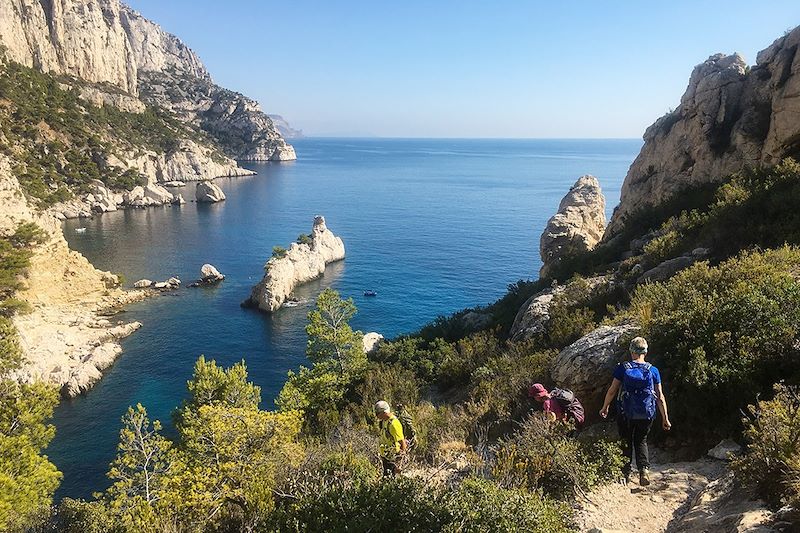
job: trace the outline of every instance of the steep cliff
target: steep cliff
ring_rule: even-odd
[[[247,160],[286,160],[295,158],[294,151],[283,139],[258,104],[242,95],[217,86],[196,54],[181,41],[117,0],[56,0],[45,2],[30,0],[7,0],[0,3],[0,42],[8,59],[44,72],[79,78],[74,83],[80,87],[82,81],[101,85],[87,92],[94,103],[101,101],[112,104],[124,101],[114,95],[117,91],[141,98],[146,104],[157,105],[175,113],[177,117],[207,131],[228,156]],[[127,111],[136,106],[127,100],[123,103]]]
[[[694,69],[678,108],[657,120],[644,134],[645,145],[629,170],[622,187],[620,203],[609,224],[606,239],[620,230],[626,218],[636,211],[661,203],[688,186],[714,181],[750,166],[774,165],[786,156],[800,157],[800,26],[784,35],[758,54],[756,66],[748,66],[740,55],[714,55]]]

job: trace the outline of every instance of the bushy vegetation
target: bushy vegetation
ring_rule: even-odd
[[[14,313],[25,310],[25,305],[12,297],[20,287],[32,254],[32,247],[43,242],[47,235],[33,223],[25,223],[18,226],[14,233],[0,238],[0,531],[23,531],[38,524],[46,514],[62,475],[42,452],[54,437],[54,427],[47,423],[58,400],[58,393],[53,388],[41,383],[31,385],[21,384],[10,378],[9,373],[21,367],[23,358],[16,329],[11,319]]]
[[[794,384],[800,380],[798,342],[800,331],[800,283],[796,278],[800,265],[800,250],[792,247],[762,252],[746,252],[715,267],[704,262],[694,265],[666,282],[639,286],[633,298],[629,314],[642,326],[642,333],[650,341],[652,358],[663,371],[669,386],[671,416],[678,431],[690,431],[695,438],[728,435],[737,429],[739,409],[759,393],[768,393],[775,382],[782,379]]]
[[[140,113],[123,112],[111,106],[97,107],[79,98],[78,91],[70,87],[76,80],[61,79],[12,62],[0,62],[0,151],[12,157],[17,163],[13,170],[25,192],[45,206],[68,199],[76,192],[87,192],[90,180],[97,179],[113,189],[129,189],[145,183],[144,177],[132,170],[124,170],[108,163],[110,155],[121,150],[137,153],[145,149],[168,154],[178,149],[182,138],[205,142],[206,136],[160,110],[151,107]]]
[[[279,259],[283,258],[287,255],[288,251],[284,248],[280,246],[277,245],[273,247],[272,252],[272,257],[275,258]]]
[[[744,435],[748,444],[746,454],[734,461],[732,467],[740,478],[757,489],[758,494],[776,508],[790,503],[800,510],[800,389],[783,385],[775,385],[773,398],[769,400],[759,400],[756,405],[748,405]]]

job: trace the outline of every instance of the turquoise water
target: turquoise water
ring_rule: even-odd
[[[348,259],[328,267],[324,277],[299,289],[300,296],[311,299],[328,285],[355,299],[359,312],[353,326],[364,331],[379,331],[388,337],[415,330],[437,316],[497,299],[511,282],[535,277],[539,267],[538,244],[540,232],[571,184],[582,174],[591,173],[599,177],[611,209],[617,203],[622,179],[641,146],[640,140],[497,140],[305,139],[294,141],[299,161],[279,164],[244,164],[258,172],[258,176],[217,180],[228,200],[215,205],[188,203],[183,206],[108,213],[89,221],[68,221],[63,228],[70,244],[101,269],[124,273],[129,285],[141,278],[160,280],[176,275],[186,283],[198,277],[201,264],[212,263],[228,278],[215,288],[184,289],[130,306],[121,319],[142,321],[143,329],[123,341],[124,353],[98,385],[85,396],[63,403],[55,413],[56,436],[47,453],[65,476],[57,497],[86,497],[108,485],[104,474],[115,452],[121,417],[129,405],[141,403],[170,430],[170,412],[182,401],[195,359],[202,354],[228,365],[245,358],[252,380],[261,386],[265,406],[270,406],[288,371],[304,362],[306,304],[267,316],[238,306],[261,276],[273,245],[287,245],[301,233],[309,233],[315,213],[325,215],[330,229],[344,239]],[[192,184],[181,190],[187,199],[195,197]],[[364,289],[378,290],[378,298],[364,298]]]

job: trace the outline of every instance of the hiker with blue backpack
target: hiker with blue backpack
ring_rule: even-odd
[[[623,450],[625,457],[623,472],[625,483],[629,482],[632,469],[632,451],[635,455],[641,487],[650,485],[649,472],[649,453],[647,443],[647,438],[658,410],[661,414],[663,429],[667,431],[671,428],[665,397],[663,393],[660,374],[657,368],[644,361],[648,351],[648,344],[644,338],[636,337],[630,343],[630,352],[631,360],[620,364],[614,370],[612,383],[607,392],[600,416],[606,419],[612,401],[617,398],[618,415],[617,420],[620,437],[623,441]]]

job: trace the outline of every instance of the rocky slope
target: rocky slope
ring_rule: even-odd
[[[318,215],[314,220],[310,244],[292,243],[285,254],[272,257],[265,265],[265,277],[253,288],[250,298],[242,304],[246,306],[255,307],[266,312],[274,312],[282,306],[296,286],[319,277],[323,274],[328,263],[344,259],[345,249],[341,238],[337,237],[327,228],[324,217]]]
[[[20,337],[20,343],[27,361],[15,377],[24,381],[44,380],[60,386],[65,395],[74,396],[91,387],[101,376],[101,371],[110,366],[121,351],[117,341],[135,331],[141,324],[122,322],[105,316],[108,310],[142,297],[144,294],[132,294],[118,289],[118,279],[114,274],[97,270],[80,254],[69,249],[56,219],[45,214],[39,214],[27,203],[17,180],[11,173],[9,160],[0,154],[0,233],[12,232],[21,222],[33,222],[48,232],[49,240],[35,248],[24,289],[15,296],[31,305],[32,312],[15,316],[14,322]]]
[[[748,166],[773,165],[786,156],[800,157],[800,26],[778,39],[770,46],[758,54],[756,64],[749,67],[740,55],[714,55],[693,70],[686,90],[677,109],[660,118],[645,131],[643,149],[630,168],[622,187],[620,204],[610,222],[606,238],[611,237],[620,230],[626,217],[640,209],[659,204],[688,186],[717,180]]]
[[[565,257],[591,250],[601,239],[605,230],[605,199],[597,179],[589,174],[578,179],[561,201],[557,213],[550,218],[540,238],[540,253],[543,264],[540,270],[540,277],[545,278],[551,277],[553,271]]]
[[[305,137],[302,130],[293,128],[286,119],[280,115],[270,114],[268,116],[272,121],[278,131],[284,139],[296,139]]]

